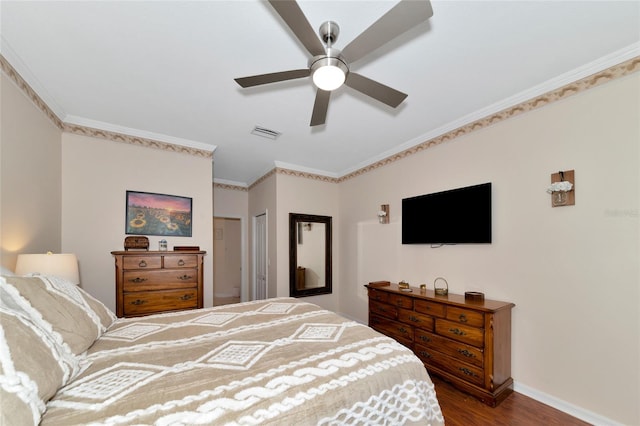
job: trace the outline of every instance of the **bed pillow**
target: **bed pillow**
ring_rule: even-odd
[[[34,275],[22,277],[5,277],[7,286],[14,288],[21,297],[16,302],[23,304],[23,308],[29,315],[34,322],[42,328],[50,327],[56,338],[66,345],[73,354],[80,354],[90,347],[93,343],[111,324],[115,317],[106,307],[71,282],[58,277]]]
[[[0,282],[0,424],[13,425],[37,425],[40,421],[47,401],[79,371],[77,358],[71,355],[55,341],[52,334],[41,328],[23,311],[21,306],[16,305],[12,296],[7,294],[6,282]]]

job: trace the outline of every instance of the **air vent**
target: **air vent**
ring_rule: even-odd
[[[252,134],[274,140],[282,133],[277,131],[258,126],[255,126],[251,133]]]

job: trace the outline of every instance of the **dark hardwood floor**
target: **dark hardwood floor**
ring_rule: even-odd
[[[437,397],[447,426],[480,426],[484,425],[499,426],[526,426],[530,425],[561,426],[583,426],[588,424],[565,413],[519,393],[514,392],[495,408],[490,407],[470,396],[456,389],[446,382],[432,375],[432,379],[435,385]]]

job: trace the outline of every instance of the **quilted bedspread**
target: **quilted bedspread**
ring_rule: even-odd
[[[119,320],[90,347],[83,359],[83,371],[70,383],[61,389],[49,403],[41,425],[106,424],[156,424],[161,425],[226,424],[331,425],[354,424],[423,425],[444,423],[432,383],[422,363],[405,347],[365,326],[298,299],[280,298],[205,309]]]

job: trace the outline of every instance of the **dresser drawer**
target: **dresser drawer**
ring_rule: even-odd
[[[419,312],[442,318],[445,317],[445,306],[442,304],[432,302],[423,300],[415,300],[415,311]]]
[[[471,327],[458,323],[441,319],[435,319],[435,329],[437,334],[477,347],[482,348],[484,345],[484,330],[482,329]]]
[[[182,270],[157,270],[143,271],[125,271],[123,274],[123,291],[130,292],[152,290],[162,290],[186,288],[192,288],[197,286],[198,282],[198,271],[195,269],[186,269]]]
[[[427,348],[432,349],[452,357],[479,367],[483,367],[484,363],[484,350],[453,340],[419,329],[414,329],[414,341],[419,344]]]
[[[128,256],[123,258],[123,269],[127,270],[148,269],[158,269],[162,267],[162,259],[160,255],[156,256]]]
[[[434,321],[433,317],[417,313],[413,311],[405,309],[398,309],[398,320],[405,323],[409,324],[415,327],[431,331],[433,331],[434,327]]]
[[[368,295],[371,301],[372,300],[382,302],[387,302],[388,300],[389,293],[373,289],[369,289],[368,291]]]
[[[393,319],[397,319],[397,309],[393,306],[383,303],[372,301],[370,301],[370,312],[373,314],[377,314],[389,318]]]
[[[388,303],[395,306],[408,309],[413,309],[413,299],[410,297],[401,295],[393,294],[389,294]]]
[[[421,345],[416,345],[414,350],[416,354],[422,361],[428,365],[432,365],[450,373],[467,381],[480,386],[484,386],[484,371],[482,368],[461,362],[448,356]]]
[[[182,256],[166,256],[164,259],[164,268],[196,268],[198,265],[198,259],[197,255],[186,255]]]
[[[458,322],[475,327],[484,328],[484,314],[481,312],[461,308],[453,307],[448,307],[446,314],[446,318],[450,320]]]
[[[197,308],[197,289],[193,289],[162,291],[156,291],[129,293],[124,294],[124,312],[125,316],[132,316],[158,312],[159,311],[168,311]]]
[[[376,330],[399,341],[409,347],[413,341],[413,331],[412,327],[402,323],[378,316],[371,316],[369,325]]]

